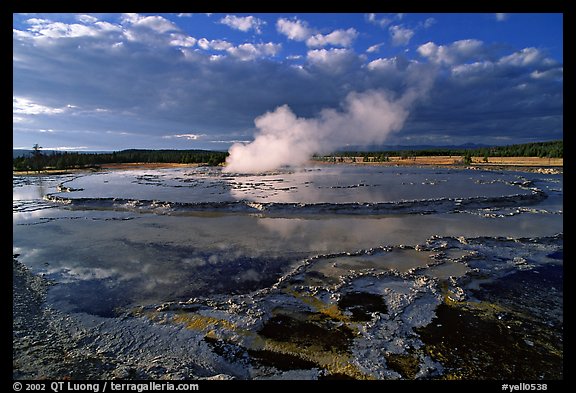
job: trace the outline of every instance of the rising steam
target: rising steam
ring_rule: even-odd
[[[236,143],[230,147],[225,172],[255,173],[273,170],[285,166],[298,166],[306,163],[314,153],[324,154],[349,144],[364,145],[383,142],[389,134],[402,128],[409,114],[410,109],[418,95],[415,90],[410,89],[395,100],[392,94],[384,90],[371,90],[360,93],[354,92],[347,95],[340,111],[332,109],[323,109],[316,118],[298,118],[286,104],[256,118],[255,123],[257,130],[254,141],[248,144]]]

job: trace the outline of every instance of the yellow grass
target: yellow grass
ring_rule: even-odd
[[[471,165],[476,166],[516,166],[539,167],[563,167],[563,158],[518,157],[489,157],[486,163],[483,157],[472,157],[472,161]],[[388,162],[363,162],[364,157],[355,157],[355,164],[382,165],[400,165],[404,166],[421,165],[457,165],[463,162],[463,156],[424,156],[405,158],[396,156],[390,157]],[[342,157],[345,163],[354,163],[353,157]],[[336,157],[337,161],[339,161],[339,157]]]
[[[516,157],[489,157],[487,162],[484,161],[484,157],[472,157],[472,161],[471,166],[488,168],[493,167],[552,167],[563,168],[563,158]],[[355,157],[355,163],[360,165],[405,166],[421,165],[442,166],[447,166],[460,165],[463,161],[463,156],[424,156],[405,158],[395,156],[390,158],[388,162],[363,162],[363,157]],[[159,163],[113,163],[109,164],[103,164],[98,167],[104,170],[156,169],[167,168],[174,168],[197,167],[199,164]],[[70,169],[58,170],[54,169],[46,170],[42,170],[40,174],[55,174],[77,172],[94,171],[98,169],[83,168],[81,169]],[[37,171],[13,171],[13,175],[32,175],[37,174]],[[344,163],[354,163],[352,157],[342,157]],[[330,164],[329,162],[314,160],[314,164]],[[340,157],[336,157],[338,162]]]

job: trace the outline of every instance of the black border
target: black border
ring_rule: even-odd
[[[41,12],[86,13],[91,12],[189,12],[246,13],[286,12],[301,13],[329,13],[402,12],[447,13],[511,12],[522,13],[564,13],[564,46],[570,49],[564,52],[570,54],[576,47],[572,44],[575,24],[573,8],[569,6],[576,3],[572,0],[489,0],[472,2],[448,0],[371,0],[355,0],[351,2],[319,0],[294,0],[289,2],[244,0],[187,0],[183,1],[163,0],[157,3],[138,1],[119,1],[19,0],[2,0],[0,4],[1,14],[0,27],[3,36],[8,41],[13,20],[12,13]],[[570,334],[574,327],[566,317],[564,341],[564,380],[544,381],[471,380],[459,381],[425,380],[333,381],[197,381],[201,391],[224,389],[246,389],[270,392],[271,388],[278,386],[294,389],[364,389],[368,390],[387,389],[440,389],[447,391],[462,392],[467,389],[480,389],[486,392],[504,391],[502,384],[515,385],[519,383],[547,383],[546,392],[564,391],[565,381],[571,379],[565,364],[573,364]],[[576,86],[573,79],[574,66],[570,56],[565,56],[563,60],[564,66],[564,92],[567,97]],[[13,392],[12,366],[6,359],[4,384]],[[569,312],[573,307],[571,285],[567,285],[564,295],[564,306]],[[566,146],[572,146],[569,142],[573,129],[570,115],[564,122]],[[564,173],[570,176],[571,158],[569,154],[565,160]],[[12,297],[11,280],[4,285],[6,298]],[[570,277],[571,254],[569,250],[565,277]],[[12,334],[8,332],[9,322],[4,322],[6,331],[3,335],[7,340]],[[48,392],[52,380],[43,381]],[[3,84],[4,90],[8,101],[8,84]],[[570,201],[570,187],[564,190]],[[9,53],[6,49],[4,56],[7,65]],[[84,381],[88,383],[100,382],[101,393],[103,381]],[[11,216],[6,216],[6,222],[11,222]],[[23,385],[33,381],[22,381]],[[177,385],[182,382],[171,381]],[[9,261],[6,255],[5,265]],[[12,307],[8,315],[12,316]],[[128,381],[135,384],[140,381]],[[12,46],[8,43],[5,48]],[[568,205],[568,218],[570,209]]]

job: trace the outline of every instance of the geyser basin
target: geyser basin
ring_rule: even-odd
[[[19,378],[52,377],[112,378],[118,373],[131,378],[157,378],[168,375],[185,378],[208,377],[219,374],[242,379],[289,378],[457,378],[458,361],[473,355],[442,347],[439,340],[467,327],[450,321],[450,316],[465,312],[470,328],[524,326],[504,337],[547,377],[561,378],[562,348],[545,337],[557,337],[562,327],[561,291],[551,290],[559,280],[551,278],[538,287],[542,294],[549,293],[551,310],[542,311],[543,304],[524,299],[521,308],[514,306],[513,290],[500,297],[496,289],[519,277],[530,285],[524,274],[560,274],[563,260],[562,177],[557,175],[448,169],[341,166],[322,166],[299,170],[250,175],[225,174],[216,168],[108,172],[80,175],[14,179],[13,224],[15,263],[14,375]],[[495,366],[476,363],[464,376],[469,378],[536,377],[537,370],[528,375],[495,374]],[[552,324],[535,324],[530,332],[531,315],[550,315]],[[53,354],[60,349],[76,355],[71,363]],[[59,338],[60,348],[51,348],[45,336]]]
[[[148,171],[126,171],[110,172],[88,175],[66,180],[63,185],[68,189],[79,191],[52,192],[48,196],[80,206],[98,207],[98,202],[118,201],[116,207],[124,201],[137,207],[154,201],[157,207],[188,207],[193,210],[195,204],[206,209],[213,203],[215,208],[230,209],[239,201],[273,204],[297,204],[296,209],[311,204],[337,204],[386,203],[391,204],[410,201],[423,202],[427,200],[452,200],[460,203],[468,199],[481,198],[497,198],[509,196],[534,194],[530,181],[517,174],[500,174],[496,177],[491,173],[470,170],[343,166],[324,166],[290,171],[277,171],[254,175],[232,174],[222,173],[221,168],[176,169]]]

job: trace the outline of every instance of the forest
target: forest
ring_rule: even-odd
[[[48,154],[41,151],[41,147],[34,145],[31,154],[13,158],[13,170],[22,171],[53,169],[88,168],[111,163],[167,163],[200,164],[214,166],[224,163],[228,154],[227,152],[203,150],[169,150],[131,149],[114,152],[98,153],[66,152],[52,152]],[[363,157],[365,161],[380,162],[385,162],[391,157],[407,158],[422,156],[433,156],[494,157],[524,157],[563,158],[563,140],[557,141],[541,142],[477,148],[472,149],[436,148],[412,150],[354,151],[337,152],[327,155],[315,155],[315,159],[325,161],[333,161],[338,157]]]
[[[203,164],[213,166],[218,165],[224,162],[228,153],[224,152],[203,150],[163,150],[131,149],[107,153],[56,152],[46,154],[41,151],[41,148],[35,145],[31,154],[26,156],[22,156],[13,158],[13,170],[33,170],[83,168],[97,167],[102,164],[119,163],[171,163],[194,164]]]
[[[337,157],[362,157],[367,160],[378,162],[386,162],[390,157],[413,158],[411,157],[434,156],[495,157],[529,157],[552,158],[563,158],[563,139],[558,141],[540,142],[476,148],[469,149],[461,148],[445,148],[441,147],[425,149],[405,150],[361,151],[343,151],[321,156],[315,156],[316,159],[327,161],[333,160]]]

